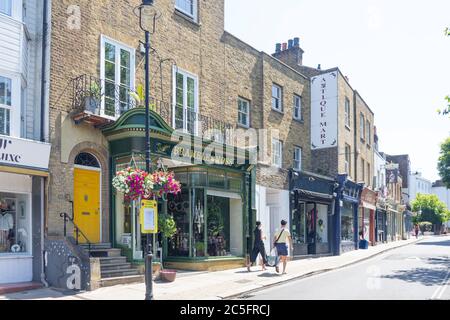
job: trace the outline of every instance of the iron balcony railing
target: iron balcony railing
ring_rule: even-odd
[[[138,103],[133,97],[131,89],[129,87],[113,84],[107,80],[103,80],[89,75],[82,75],[72,80],[73,94],[72,107],[75,114],[84,113],[100,117],[111,120],[116,120],[124,113],[129,110],[143,105],[144,102]],[[183,131],[187,133],[222,143],[231,143],[233,135],[233,130],[237,126],[203,114],[195,110],[163,101],[150,96],[150,106],[151,110],[157,113],[174,129]],[[202,105],[201,110],[208,110],[208,107]]]

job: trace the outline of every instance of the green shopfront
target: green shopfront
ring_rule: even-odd
[[[174,133],[172,128],[156,113],[151,112],[151,157],[154,168],[162,166],[175,173],[175,178],[182,183],[181,193],[177,195],[169,195],[167,199],[160,200],[158,204],[159,212],[171,215],[175,219],[177,232],[172,239],[162,239],[161,233],[155,237],[153,248],[158,248],[158,259],[162,258],[165,267],[189,270],[221,270],[244,265],[250,239],[249,226],[252,211],[251,196],[253,189],[251,176],[255,170],[249,165],[247,153],[236,148],[209,141],[205,142],[192,135]],[[112,176],[118,171],[130,166],[145,169],[145,109],[138,108],[127,112],[113,125],[102,130],[110,145]],[[142,262],[147,238],[140,233],[139,207],[133,202],[126,203],[122,194],[113,190],[111,208],[111,227],[112,241],[115,247],[121,248],[134,263]],[[237,154],[242,155],[237,162]]]

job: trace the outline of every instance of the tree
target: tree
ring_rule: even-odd
[[[434,225],[439,227],[448,220],[448,210],[445,203],[441,202],[437,196],[438,195],[430,195],[418,194],[416,198],[412,203],[412,210],[415,212],[419,212],[419,216],[418,220],[421,222],[430,222]]]
[[[438,162],[438,170],[441,177],[444,183],[449,189],[450,187],[450,137],[449,137],[442,143],[441,148],[440,156]]]

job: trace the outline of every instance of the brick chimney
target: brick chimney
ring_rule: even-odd
[[[300,47],[300,38],[295,38],[289,40],[287,44],[283,42],[283,45],[279,44],[276,45],[276,51],[272,56],[278,59],[290,66],[293,67],[302,65],[303,55],[304,51]]]

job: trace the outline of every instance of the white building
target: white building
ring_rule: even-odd
[[[42,45],[46,39],[43,32],[47,19],[44,25],[44,5],[48,1],[22,0],[0,0],[0,284],[41,281],[43,272],[43,225],[45,197],[45,185],[48,174],[48,165],[51,146],[45,142],[48,136],[48,123],[47,86],[41,85],[46,83],[42,77],[43,61],[47,61],[47,45]]]
[[[432,190],[432,194],[433,194],[437,195],[440,200],[446,204],[448,209],[450,209],[450,189],[447,188],[442,181],[435,181],[437,182],[433,183]],[[450,229],[450,220],[448,223],[447,221],[447,225]]]
[[[409,178],[409,191],[410,201],[416,200],[417,194],[432,194],[432,183],[429,179],[424,178],[420,172],[412,172]]]

